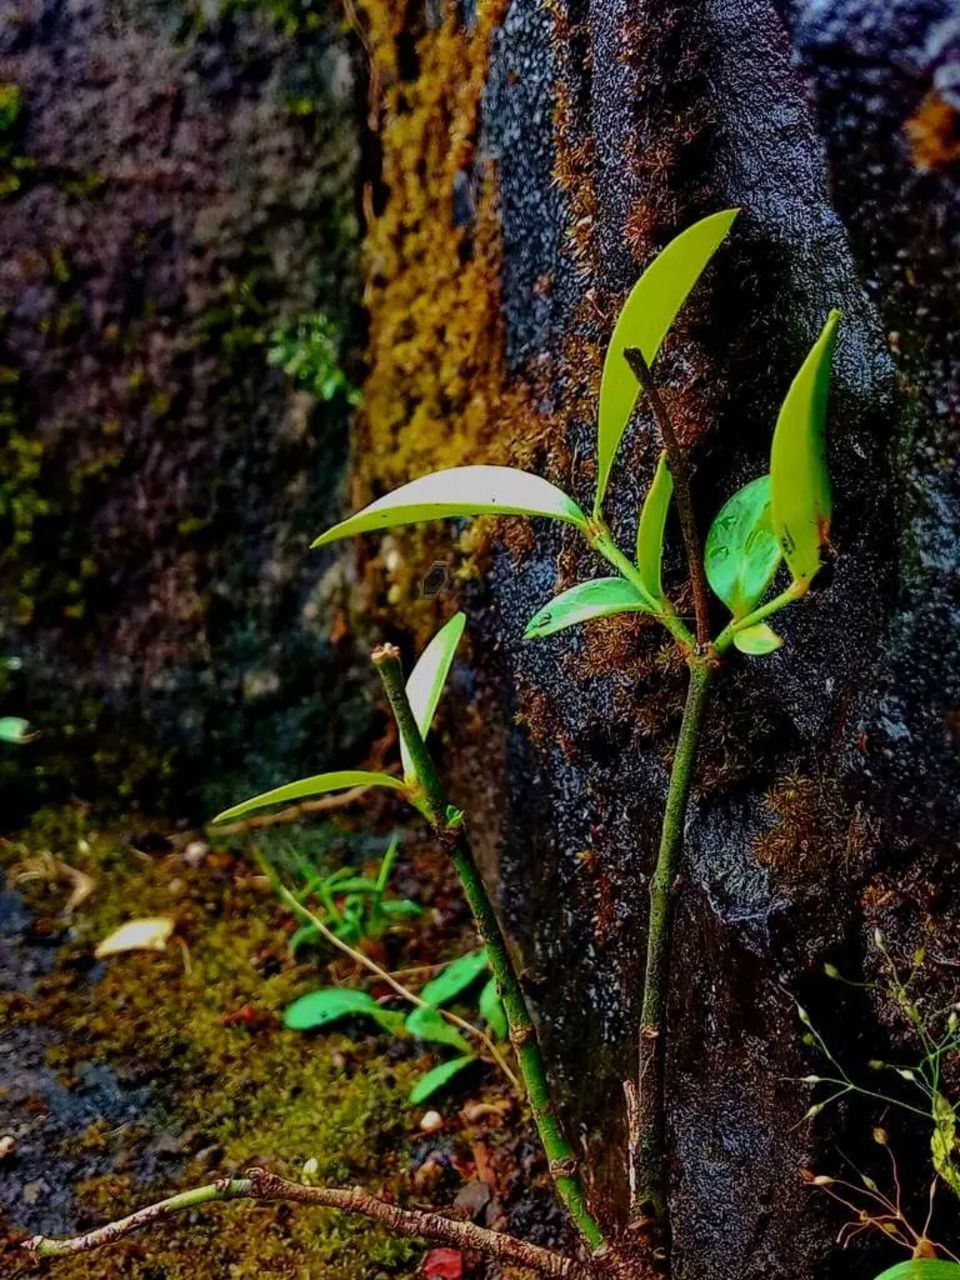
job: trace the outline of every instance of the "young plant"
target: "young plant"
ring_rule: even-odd
[[[351,405],[359,404],[360,395],[339,364],[341,339],[336,327],[326,314],[318,313],[304,316],[294,323],[275,328],[271,335],[271,345],[268,351],[268,363],[281,367],[295,385],[323,401],[329,401],[342,393]]]
[[[466,1068],[481,1059],[461,1029],[464,1020],[450,1018],[446,1007],[472,989],[476,990],[480,977],[490,971],[484,948],[467,954],[450,963],[440,975],[427,983],[419,993],[417,1006],[406,1016],[384,1008],[366,992],[339,987],[323,988],[305,994],[292,1003],[284,1013],[284,1023],[290,1030],[311,1031],[326,1028],[347,1017],[365,1017],[390,1033],[457,1050],[457,1056],[440,1063],[415,1082],[408,1099],[411,1105],[420,1105],[442,1091]],[[484,984],[479,994],[478,1011],[486,1025],[487,1035],[495,1041],[507,1039],[508,1030],[503,1007],[492,976]]]
[[[469,465],[423,476],[378,499],[320,536],[313,545],[421,521],[484,515],[522,515],[556,520],[575,530],[614,573],[576,585],[541,608],[526,627],[527,638],[544,638],[570,626],[625,612],[643,612],[658,619],[675,641],[689,668],[689,685],[668,787],[657,860],[652,875],[637,1079],[627,1085],[629,1132],[628,1166],[633,1231],[609,1241],[588,1204],[585,1185],[551,1099],[537,1033],[494,910],[470,852],[464,814],[450,805],[424,741],[464,621],[459,615],[434,638],[405,687],[396,650],[385,645],[373,655],[398,725],[405,777],[351,770],[312,777],[277,788],[220,816],[234,819],[261,807],[357,786],[390,787],[421,812],[457,870],[492,967],[533,1115],[559,1193],[591,1254],[587,1265],[553,1254],[523,1264],[550,1275],[640,1277],[661,1273],[668,1239],[664,1125],[664,1070],[672,901],[698,744],[710,688],[731,649],[761,657],[782,644],[768,621],[807,592],[821,565],[829,534],[830,493],[824,457],[824,431],[831,363],[840,313],[832,312],[787,392],[773,434],[769,470],[727,501],[708,532],[705,558],[689,489],[688,462],[650,369],[673,319],[730,229],[739,211],[729,210],[708,216],[678,236],[646,270],[627,298],[606,353],[599,395],[596,492],[590,516],[573,498],[540,476],[504,466]],[[604,501],[621,441],[642,395],[646,396],[662,437],[663,453],[639,515],[636,553],[624,552],[603,518]],[[672,501],[676,507],[694,602],[696,628],[689,630],[663,585],[661,570],[667,513]],[[710,587],[730,613],[712,639]],[[489,1232],[481,1251],[502,1258],[506,1238]],[[789,584],[771,596],[771,583],[782,560]],[[49,1256],[70,1246],[45,1240],[34,1251]],[[260,1176],[235,1194],[263,1195]],[[521,1242],[508,1241],[515,1261]]]
[[[341,867],[326,875],[321,875],[307,859],[295,853],[296,867],[301,881],[295,894],[301,903],[310,904],[313,912],[324,926],[338,938],[353,945],[380,938],[389,928],[424,915],[422,908],[412,900],[393,897],[389,891],[389,882],[399,850],[399,837],[393,836],[374,876],[364,876],[351,866]],[[318,941],[322,937],[321,928],[307,920],[296,930],[289,943],[289,950],[294,957],[301,947]]]

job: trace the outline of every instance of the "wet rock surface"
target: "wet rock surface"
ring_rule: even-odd
[[[366,724],[362,695],[327,708],[319,691],[338,663],[328,632],[340,589],[320,560],[304,573],[305,548],[330,509],[344,465],[349,407],[342,393],[327,403],[299,390],[267,359],[275,330],[322,311],[339,335],[347,379],[359,381],[357,74],[349,41],[335,16],[321,6],[70,1],[10,0],[0,17],[0,188],[0,470],[0,647],[17,669],[0,669],[0,706],[35,722],[43,737],[0,767],[4,808],[70,793],[118,794],[159,804],[172,792],[191,792],[202,760],[207,807],[241,784],[278,781],[308,749],[317,762],[335,740],[349,748]]]
[[[696,461],[695,498],[704,521],[737,486],[763,470],[779,398],[831,305],[844,310],[829,438],[838,561],[810,600],[782,617],[785,649],[758,662],[730,661],[703,746],[678,907],[669,1088],[676,1276],[684,1278],[873,1276],[890,1255],[869,1242],[844,1255],[830,1246],[843,1217],[802,1189],[797,1170],[861,1148],[869,1110],[799,1124],[811,1097],[792,1078],[822,1067],[803,1047],[791,996],[812,1000],[841,1053],[863,1062],[883,1039],[877,1009],[845,1021],[819,969],[831,957],[858,968],[871,948],[866,906],[925,846],[935,847],[930,877],[944,876],[956,842],[956,611],[957,155],[943,139],[953,138],[956,52],[948,4],[780,6],[745,0],[739,3],[658,6],[511,4],[493,49],[484,123],[502,197],[507,350],[552,427],[541,469],[586,504],[592,499],[593,381],[583,395],[618,304],[651,253],[686,222],[719,206],[742,206],[734,233],[664,353],[661,374]],[[598,1172],[597,1192],[615,1217],[624,1189],[618,1137],[619,1081],[632,1070],[641,981],[645,898],[684,680],[647,624],[617,620],[529,646],[519,641],[525,622],[553,591],[600,570],[571,535],[540,526],[524,550],[495,549],[473,604],[488,715],[505,714],[509,729],[505,786],[511,802],[496,831],[505,908],[528,949],[528,984],[543,1013],[555,1062],[567,1083],[567,1109]],[[652,423],[641,414],[619,458],[609,514],[627,543],[656,452]],[[893,947],[908,957],[921,938],[903,918],[887,922]],[[907,1125],[898,1134],[903,1160],[922,1157],[926,1136]],[[594,191],[593,223],[579,239],[584,187]],[[948,939],[942,901],[922,927]],[[573,150],[580,185],[563,184]],[[551,275],[548,303],[530,283]]]

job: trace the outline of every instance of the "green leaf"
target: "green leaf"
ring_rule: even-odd
[[[302,946],[317,940],[321,935],[318,929],[312,925],[302,925],[292,934],[288,943],[288,953],[295,958],[298,949]]]
[[[0,742],[19,745],[30,741],[33,736],[29,722],[19,717],[1,717],[0,722]]]
[[[493,1036],[502,1040],[507,1038],[509,1030],[508,1023],[502,1001],[498,991],[495,979],[491,978],[485,985],[481,993],[479,1004],[479,1011]]]
[[[886,1271],[876,1278],[876,1280],[960,1280],[960,1264],[951,1261],[928,1259],[917,1259],[903,1262]]]
[[[795,582],[810,583],[821,566],[821,550],[828,540],[831,511],[831,495],[825,456],[824,435],[832,359],[840,313],[834,309],[830,315],[817,341],[794,379],[781,408],[774,435],[771,452],[772,526]]]
[[[448,1003],[473,983],[488,967],[488,963],[485,948],[463,955],[448,965],[440,975],[427,983],[420,993],[420,997],[429,1004],[441,1006]]]
[[[380,902],[380,910],[385,915],[397,918],[418,918],[424,914],[422,907],[413,901],[405,899],[400,900],[388,899]]]
[[[783,639],[778,635],[765,623],[762,622],[734,633],[734,643],[737,649],[745,654],[753,656],[761,656],[775,651],[783,646]]]
[[[625,579],[618,577],[605,577],[578,584],[553,599],[530,620],[524,633],[524,639],[542,638],[579,623],[626,612],[657,612],[655,601],[644,597]]]
[[[944,1182],[956,1195],[960,1195],[960,1156],[957,1143],[957,1118],[956,1111],[944,1094],[936,1091],[933,1097],[932,1113],[936,1126],[931,1137],[932,1162],[936,1171]]]
[[[474,1061],[475,1057],[471,1054],[444,1062],[435,1067],[420,1078],[413,1087],[409,1095],[409,1103],[416,1106],[425,1102],[448,1085],[453,1078]]]
[[[318,537],[312,545],[317,548],[338,539],[369,531],[429,520],[485,514],[542,516],[558,519],[585,529],[586,517],[574,501],[560,490],[539,476],[508,467],[480,465],[460,467],[424,475],[381,498]]]
[[[289,1030],[304,1031],[317,1030],[350,1016],[364,1016],[373,1020],[384,1029],[394,1034],[398,1033],[402,1027],[404,1019],[401,1013],[384,1009],[366,992],[342,988],[327,988],[308,993],[295,1001],[284,1011],[284,1024]]]
[[[380,891],[376,882],[365,877],[354,876],[335,880],[331,879],[327,881],[327,887],[335,894],[351,893],[356,894],[368,894],[375,893]]]
[[[418,660],[407,682],[406,689],[413,714],[421,734],[425,738],[429,731],[458,645],[466,623],[466,615],[461,611],[452,617],[434,636]],[[406,744],[401,735],[400,747],[404,774],[408,777],[415,777],[413,764]]]
[[[594,511],[599,516],[614,458],[640,392],[636,379],[622,355],[627,347],[639,347],[648,365],[652,365],[663,339],[688,295],[729,230],[739,210],[731,209],[708,216],[678,235],[649,265],[631,291],[617,320],[605,358],[600,389],[598,424],[598,481]]]
[[[767,474],[752,481],[736,492],[722,507],[709,532],[705,546],[704,561],[707,578],[713,591],[729,608],[735,619],[743,617],[752,610],[764,595],[780,563],[781,551],[771,525],[771,481]]]
[[[383,773],[357,770],[346,770],[317,775],[278,787],[254,797],[220,813],[211,822],[215,824],[241,817],[247,814],[272,805],[305,799],[335,791],[364,786],[380,786],[402,791],[404,785],[400,780]]]
[[[673,480],[668,466],[666,453],[662,451],[653,481],[642,506],[638,529],[636,563],[645,587],[651,598],[657,602],[663,599],[661,570],[665,524],[673,490]]]
[[[465,1052],[470,1052],[470,1045],[458,1029],[444,1018],[436,1008],[419,1006],[406,1018],[405,1029],[412,1036],[419,1040],[451,1046]]]

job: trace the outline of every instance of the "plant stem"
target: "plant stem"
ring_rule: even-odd
[[[65,1257],[93,1251],[111,1244],[130,1233],[180,1212],[214,1202],[244,1199],[262,1202],[291,1201],[363,1215],[383,1224],[399,1235],[438,1241],[458,1248],[475,1250],[485,1256],[524,1267],[559,1280],[587,1280],[589,1269],[552,1251],[464,1221],[453,1220],[436,1213],[403,1209],[375,1198],[359,1188],[341,1189],[309,1186],[292,1182],[259,1168],[248,1169],[243,1177],[220,1181],[177,1194],[84,1235],[59,1240],[37,1235],[22,1247],[36,1259]]]
[[[496,981],[534,1118],[557,1191],[589,1248],[599,1250],[605,1243],[603,1232],[589,1210],[585,1186],[578,1170],[578,1162],[555,1113],[537,1033],[509,953],[507,943],[463,829],[462,815],[447,816],[449,807],[443,786],[413,715],[406,692],[398,650],[386,644],[372,654],[423,793],[423,807],[438,838],[449,855],[459,877]]]
[[[646,394],[658,426],[667,455],[674,486],[674,498],[681,527],[694,599],[697,639],[701,648],[706,648],[710,639],[710,621],[709,594],[696,519],[693,506],[686,455],[681,446],[668,411],[660,395],[650,368],[639,346],[625,349],[624,357]]]
[[[588,530],[588,540],[593,549],[606,560],[644,597],[649,599],[648,593],[638,569],[616,544],[605,525],[598,521],[592,521]],[[655,614],[669,631],[685,654],[696,652],[698,642],[678,616],[668,600],[663,600],[663,609]]]
[[[690,660],[690,681],[669,783],[657,861],[650,884],[650,906],[645,980],[642,1005],[637,1100],[630,1138],[631,1218],[634,1222],[663,1219],[666,1207],[664,1043],[670,964],[673,891],[683,844],[684,828],[699,739],[707,702],[712,666],[707,659]]]
[[[793,581],[790,586],[766,603],[760,606],[739,620],[731,621],[718,636],[714,644],[718,654],[724,654],[733,643],[735,634],[760,622],[800,599],[807,593],[809,583]]]

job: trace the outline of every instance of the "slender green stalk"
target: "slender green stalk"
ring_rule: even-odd
[[[415,720],[407,696],[398,652],[394,646],[384,645],[372,655],[412,761],[418,783],[422,790],[422,807],[457,871],[499,989],[532,1112],[558,1193],[587,1244],[596,1251],[605,1245],[604,1233],[590,1211],[585,1188],[574,1151],[565,1136],[554,1109],[538,1037],[498,919],[474,859],[462,823],[462,815],[450,809],[442,783]]]
[[[808,590],[808,583],[794,581],[790,586],[766,603],[760,606],[739,620],[731,621],[718,636],[715,642],[715,647],[719,655],[725,653],[733,643],[735,634],[755,625],[802,598]]]
[[[631,1217],[634,1221],[663,1218],[666,1204],[665,1171],[665,1140],[664,1053],[671,942],[672,899],[683,843],[685,819],[701,729],[708,696],[712,667],[710,661],[699,658],[690,660],[690,681],[668,788],[658,856],[650,886],[650,906],[646,968],[641,1019],[638,1096],[630,1133]]]
[[[638,569],[619,548],[604,525],[596,521],[591,523],[588,532],[588,539],[593,549],[605,559],[644,597],[650,598]],[[670,601],[665,599],[656,615],[678,643],[683,652],[689,654],[697,651],[698,641],[677,615]]]

